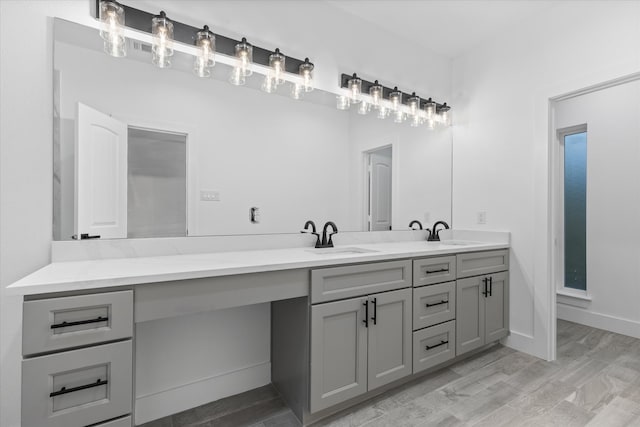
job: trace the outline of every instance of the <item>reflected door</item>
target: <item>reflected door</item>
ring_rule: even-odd
[[[369,230],[372,231],[378,231],[391,230],[391,213],[392,169],[392,159],[391,146],[386,148],[369,153]]]
[[[78,102],[76,114],[75,165],[75,238],[127,238],[127,125],[101,112]]]

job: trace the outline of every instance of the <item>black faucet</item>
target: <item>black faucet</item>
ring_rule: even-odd
[[[321,247],[321,243],[319,235],[317,232],[315,223],[313,221],[309,220],[308,219],[305,224],[301,233],[308,233],[312,234],[316,236],[316,242],[315,246],[316,248]],[[309,226],[311,226],[311,232],[307,231]]]
[[[338,229],[335,223],[331,221],[327,221],[329,222],[326,222],[323,228],[322,239],[321,245],[316,247],[326,248],[330,248],[333,247],[332,237],[333,235],[338,233]],[[327,239],[327,234],[328,228],[330,225],[333,231],[331,234],[330,232]]]
[[[419,230],[422,230],[423,228],[423,227],[420,221],[416,220],[414,220],[409,223],[409,228],[414,230],[413,225],[416,224],[419,226]]]
[[[445,230],[450,228],[448,224],[444,221],[437,221],[433,226],[433,230],[426,229],[430,232],[428,236],[427,241],[440,241],[439,232],[443,230],[437,230],[437,226],[439,225],[443,225]]]

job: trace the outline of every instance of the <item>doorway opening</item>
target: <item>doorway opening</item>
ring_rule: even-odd
[[[392,229],[392,146],[388,145],[365,152],[365,159],[367,167],[367,174],[365,194],[366,193],[367,231],[384,231]]]

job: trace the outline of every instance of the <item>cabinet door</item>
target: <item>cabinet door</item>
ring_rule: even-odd
[[[369,297],[368,360],[368,391],[394,381],[412,373],[412,289],[405,289],[396,291],[375,294]]]
[[[311,307],[311,345],[310,360],[311,364],[310,387],[310,412],[313,413],[367,392],[367,328],[364,323],[365,303],[368,298],[356,298],[340,301],[315,305]]]
[[[509,296],[508,275],[506,271],[488,276],[490,280],[489,285],[490,294],[484,299],[485,305],[485,342],[489,343],[507,336],[509,331]]]
[[[456,356],[480,347],[485,344],[485,306],[483,293],[484,289],[483,277],[473,277],[456,281]]]

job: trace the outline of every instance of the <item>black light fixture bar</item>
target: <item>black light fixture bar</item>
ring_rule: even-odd
[[[125,26],[140,31],[148,33],[152,33],[152,19],[155,15],[123,4],[118,2],[124,8],[125,14]],[[168,16],[174,26],[174,40],[189,45],[194,45],[196,33],[202,29],[191,26],[172,19]],[[216,52],[231,56],[235,56],[235,45],[241,42],[239,40],[235,40],[214,32],[216,39]],[[274,52],[254,45],[250,39],[247,41],[253,45],[253,62],[265,66],[269,66],[269,56]],[[305,61],[287,55],[285,65],[285,71],[294,74],[299,74],[299,67]],[[101,0],[95,0],[96,4],[95,12],[95,16],[98,20]]]
[[[376,83],[365,80],[358,76],[358,77],[362,82],[362,86],[361,93],[369,95],[369,89]],[[340,79],[340,88],[348,88],[348,81],[353,78],[353,74],[350,75],[342,73]],[[388,100],[390,93],[395,91],[395,89],[382,85],[378,82],[377,84],[381,85],[383,88],[383,98]],[[413,94],[404,92],[399,90],[402,94],[402,103],[407,104],[408,99],[413,96]],[[434,101],[430,98],[424,98],[416,93],[416,96],[420,96],[420,108],[424,108],[424,106],[428,100]],[[447,103],[440,103],[436,102],[436,110],[438,110]],[[450,106],[447,104],[448,108]]]

